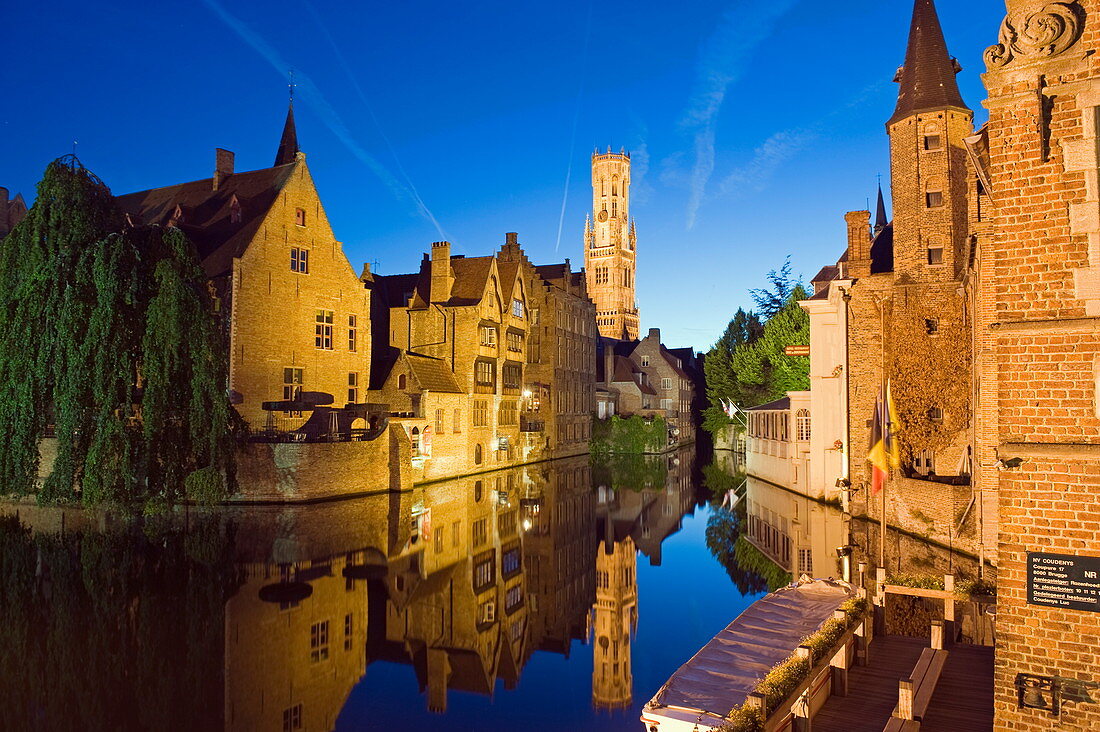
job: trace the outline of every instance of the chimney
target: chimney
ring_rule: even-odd
[[[614,382],[614,349],[610,341],[604,341],[604,374],[605,376],[604,383],[609,386]]]
[[[506,238],[506,245],[513,245],[518,246],[518,232],[508,232],[505,234]]]
[[[650,328],[648,334],[648,338],[660,343],[660,328]]]
[[[234,170],[234,153],[230,151],[220,148],[216,148],[215,161],[215,171],[213,177],[213,191],[219,190],[220,184],[233,174]]]
[[[871,256],[870,211],[855,211],[844,214],[847,227],[848,253],[848,276],[855,278],[866,277],[871,274]]]
[[[450,299],[454,280],[450,258],[450,242],[443,241],[433,243],[431,254],[431,302],[436,303],[445,302]]]

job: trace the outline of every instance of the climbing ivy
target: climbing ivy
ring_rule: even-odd
[[[26,217],[0,245],[0,305],[5,319],[0,327],[0,491],[22,494],[34,491],[39,461],[38,445],[50,423],[56,428],[57,452],[53,469],[38,492],[41,502],[82,500],[85,504],[111,502],[128,505],[176,501],[193,488],[194,497],[208,502],[224,496],[233,478],[233,413],[226,394],[226,353],[214,323],[206,280],[192,245],[179,229],[154,226],[128,227],[108,188],[71,156],[51,162],[38,188],[38,198]]]

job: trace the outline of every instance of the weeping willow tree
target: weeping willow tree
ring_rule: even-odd
[[[224,346],[215,328],[205,277],[191,243],[177,228],[127,227],[107,187],[71,156],[51,163],[39,187],[36,203],[0,247],[0,279],[5,285],[2,303],[5,317],[0,343],[0,490],[17,493],[33,492],[38,469],[38,444],[50,423],[56,428],[57,452],[52,471],[38,493],[44,502],[81,500],[89,505],[106,501],[128,505],[162,503],[188,496],[205,502],[219,499],[233,481],[233,414],[227,398]]]

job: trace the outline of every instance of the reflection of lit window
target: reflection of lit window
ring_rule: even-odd
[[[353,624],[353,615],[349,613],[345,615],[344,638],[344,650],[349,650],[352,648]]]
[[[522,602],[523,597],[522,588],[519,584],[507,589],[505,603],[505,608],[506,612],[510,612],[519,606]]]
[[[493,553],[491,550],[483,555],[480,555],[475,563],[474,568],[473,586],[475,591],[479,592],[491,585],[495,582],[494,561]]]
[[[329,644],[329,621],[326,620],[318,623],[314,623],[311,627],[310,644],[310,654],[311,662],[316,662],[328,659],[329,655],[328,642]]]
[[[283,710],[283,732],[292,732],[302,729],[302,705],[300,703],[292,707]]]
[[[473,522],[472,527],[472,545],[475,549],[483,545],[487,542],[487,519],[483,518]]]

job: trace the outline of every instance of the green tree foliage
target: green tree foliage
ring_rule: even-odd
[[[738,547],[743,543],[741,533],[746,521],[746,514],[743,508],[733,511],[717,506],[708,519],[705,535],[706,545],[714,557],[723,567],[742,595],[763,594],[769,590],[768,581],[761,575],[757,566],[746,566],[739,562]]]
[[[4,710],[4,730],[124,730],[223,729],[225,640],[220,630],[224,622],[226,599],[238,591],[243,577],[232,561],[232,527],[219,520],[193,516],[187,531],[177,526],[130,525],[103,533],[71,531],[56,535],[32,532],[10,516],[0,518],[0,612],[0,705]]]
[[[710,404],[704,412],[704,427],[713,433],[730,422],[722,407],[723,400],[730,400],[739,405],[744,405],[746,401],[742,386],[733,368],[733,357],[738,349],[755,342],[763,334],[763,325],[756,314],[739,308],[726,330],[707,354],[704,360],[704,371],[706,382],[706,393]]]
[[[798,304],[798,300],[807,299],[808,293],[798,284],[789,296],[786,305],[766,322],[763,334],[758,340],[749,346],[738,349],[732,360],[732,367],[746,395],[756,404],[765,403],[779,398],[789,391],[809,389],[809,362],[807,358],[786,356],[784,352],[787,345],[804,345],[809,343],[809,315]]]
[[[50,422],[56,426],[58,457],[38,496],[44,502],[80,500],[90,505],[106,501],[129,505],[178,500],[190,486],[198,499],[215,500],[224,495],[232,478],[232,410],[227,401],[224,345],[215,327],[205,278],[192,245],[179,229],[153,226],[126,228],[107,187],[70,156],[49,165],[33,208],[0,247],[0,278],[7,286],[0,295],[5,317],[0,339],[0,483],[6,492],[32,492],[38,467],[38,443]]]
[[[791,258],[789,254],[779,270],[771,270],[766,277],[770,286],[766,288],[749,290],[749,294],[753,298],[758,310],[767,321],[782,310],[789,301],[796,287],[800,286],[800,282],[792,275]]]

